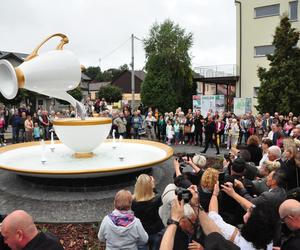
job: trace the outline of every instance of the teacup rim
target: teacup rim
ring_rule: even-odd
[[[112,119],[107,117],[88,117],[84,120],[83,120],[79,118],[62,118],[54,119],[52,122],[54,126],[86,126],[95,125],[110,124],[112,123]]]

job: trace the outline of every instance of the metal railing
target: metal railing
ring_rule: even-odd
[[[236,64],[226,64],[224,65],[220,65],[202,66],[196,67],[195,66],[194,71],[199,74],[203,77],[207,78],[214,77],[221,77],[232,76],[236,76],[237,74]]]

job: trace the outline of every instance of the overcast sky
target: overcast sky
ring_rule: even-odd
[[[1,0],[0,29],[0,50],[17,52],[30,53],[38,43],[51,34],[60,32],[65,34],[69,37],[70,43],[64,47],[73,51],[85,66],[99,66],[103,69],[118,67],[123,64],[129,64],[131,59],[131,46],[129,38],[133,32],[136,37],[142,39],[148,36],[150,27],[156,22],[160,23],[169,18],[187,31],[194,33],[194,44],[191,50],[193,68],[204,65],[235,64],[235,46],[236,42],[235,27],[235,6],[233,0]],[[135,68],[140,69],[145,65],[145,59],[143,45],[140,41],[135,40]],[[58,39],[54,40],[41,51],[43,52],[51,49],[58,43]]]

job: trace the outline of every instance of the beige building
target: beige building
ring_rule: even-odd
[[[266,56],[274,51],[274,46],[272,45],[273,37],[276,28],[280,22],[280,17],[284,14],[288,15],[294,28],[300,30],[300,24],[298,17],[299,2],[294,0],[235,0],[236,7],[237,51],[237,74],[240,76],[236,86],[237,87],[236,94],[237,97],[251,97],[253,106],[257,104],[257,99],[256,99],[260,84],[257,74],[257,70],[259,66],[268,67],[269,62]]]

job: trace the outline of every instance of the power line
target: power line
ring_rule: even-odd
[[[108,57],[114,53],[119,49],[125,45],[131,38],[130,36],[128,39],[117,47],[107,54],[105,56],[101,57],[101,61],[102,60]]]

